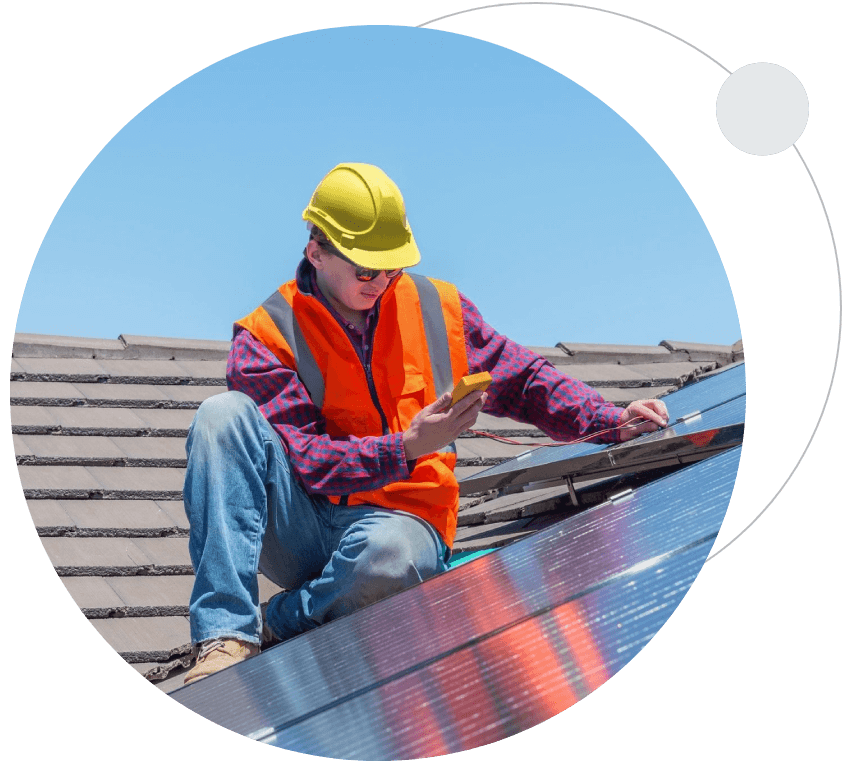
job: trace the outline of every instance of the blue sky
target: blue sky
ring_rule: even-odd
[[[676,178],[646,142],[608,107],[564,76],[514,52],[474,39],[432,30],[401,27],[347,27],[287,37],[244,51],[195,74],[144,109],[100,152],[68,195],[41,245],[23,298],[16,331],[111,338],[126,334],[229,339],[233,321],[249,312],[293,274],[308,234],[300,215],[321,177],[340,161],[368,162],[381,166],[401,188],[423,261],[414,270],[456,283],[495,328],[525,345],[551,346],[560,341],[654,345],[664,339],[729,344],[741,338],[734,302],[718,253],[699,215]]]

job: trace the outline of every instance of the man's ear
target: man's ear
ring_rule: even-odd
[[[304,252],[305,255],[312,265],[318,270],[323,270],[324,264],[324,254],[316,241],[311,239],[308,242]]]

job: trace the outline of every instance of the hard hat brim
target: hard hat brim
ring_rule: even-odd
[[[357,265],[370,269],[391,270],[412,267],[420,262],[421,256],[414,237],[410,230],[410,240],[400,247],[386,250],[370,250],[346,247],[334,236],[332,231],[327,231],[314,221],[312,222],[305,209],[303,218],[319,227],[329,241],[344,255]]]

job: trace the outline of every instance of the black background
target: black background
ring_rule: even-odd
[[[487,40],[518,51],[560,71],[603,100],[641,133],[675,173],[704,218],[723,260],[735,297],[747,350],[747,427],[739,478],[717,549],[734,537],[766,507],[793,470],[813,432],[828,393],[838,342],[837,268],[826,219],[806,170],[793,148],[773,157],[752,157],[732,148],[716,126],[715,97],[728,73],[684,43],[641,24],[601,12],[562,7],[516,6],[467,13],[430,26]],[[796,714],[822,675],[815,665],[826,640],[814,616],[811,568],[802,563],[816,550],[821,560],[839,514],[830,496],[840,449],[828,440],[837,429],[834,394],[812,447],[791,480],[751,530],[707,564],[679,610],[635,662],[568,713],[508,742],[510,747],[591,743],[597,758],[627,749],[662,754],[679,735],[692,747],[708,733],[735,732],[751,747],[756,723],[765,714],[779,725]],[[24,41],[7,78],[11,106],[15,225],[24,268],[28,267],[55,212],[80,174],[112,136],[155,98],[195,72],[246,47],[311,28],[359,23],[421,23],[461,7],[408,11],[401,21],[337,15],[304,28],[272,20],[141,18],[119,23],[97,17],[51,17],[49,28]],[[670,10],[605,7],[640,18],[690,42],[732,71],[760,60],[782,65],[802,80],[812,106],[807,127],[797,145],[817,183],[839,239],[838,179],[845,172],[844,145],[838,135],[846,85],[837,72],[836,19],[820,14],[713,4]],[[141,736],[152,753],[168,747],[153,731],[176,733],[180,751],[190,758],[224,731],[192,725],[192,716],[141,679],[115,655],[98,666],[96,637],[67,598],[40,598],[34,605],[47,628],[41,653],[24,655],[34,662],[23,689],[27,699],[47,690],[63,699],[84,698],[84,704],[66,706],[53,729],[89,741],[118,742]],[[27,636],[33,624],[12,629]],[[714,749],[728,744],[713,737]]]

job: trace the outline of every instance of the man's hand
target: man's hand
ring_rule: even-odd
[[[448,392],[431,404],[423,408],[413,419],[408,428],[403,434],[403,442],[407,460],[413,460],[423,455],[435,452],[451,443],[463,432],[473,426],[480,411],[487,399],[486,392],[476,391],[468,395],[447,410],[443,411],[451,403],[452,393]]]
[[[665,404],[658,400],[638,400],[631,403],[624,411],[620,417],[619,426],[619,440],[624,442],[644,433],[657,431],[666,426],[668,422],[668,414]]]

